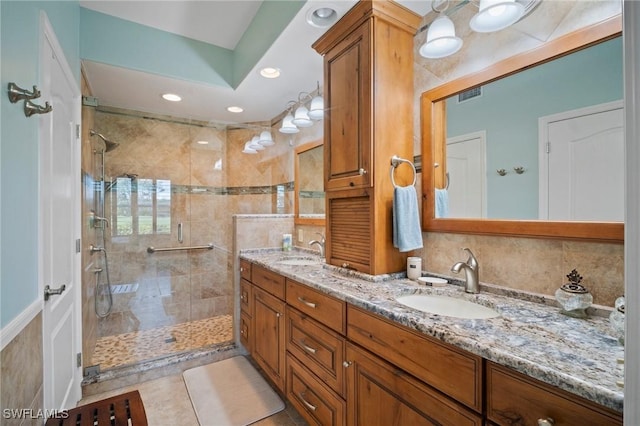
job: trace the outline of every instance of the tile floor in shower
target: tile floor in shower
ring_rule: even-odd
[[[96,347],[92,359],[91,365],[100,365],[100,370],[104,370],[125,365],[129,365],[156,358],[225,342],[233,340],[232,315],[222,315],[214,317],[169,326],[165,326],[152,329],[102,337],[97,340]]]

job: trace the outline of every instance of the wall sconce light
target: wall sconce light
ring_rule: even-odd
[[[309,118],[313,120],[320,120],[324,118],[324,101],[320,91],[319,82],[317,82],[317,92],[315,97],[311,101],[308,114]]]
[[[514,0],[480,0],[479,7],[479,12],[473,16],[470,22],[470,26],[473,31],[482,33],[498,31],[503,29],[517,22],[524,15],[524,6]]]
[[[244,148],[242,152],[248,154],[257,154],[257,150],[251,148],[251,141],[247,141],[244,146]]]
[[[291,104],[295,105],[295,101],[289,101],[288,112],[284,118],[282,122],[281,128],[278,130],[282,133],[289,134],[294,134],[299,132],[299,130],[293,122],[293,116],[291,112],[292,110],[292,106]]]
[[[306,99],[310,98],[309,94],[305,92],[300,92],[298,99],[298,107],[295,111],[294,117],[292,121],[295,126],[301,128],[312,127],[313,123],[309,116],[309,111],[305,105]]]
[[[432,22],[428,29],[426,42],[420,47],[419,52],[421,56],[431,59],[437,59],[449,56],[459,51],[464,41],[455,35],[455,28],[453,22],[445,15],[440,15]]]
[[[273,140],[272,136],[270,131],[265,130],[260,133],[260,135],[258,141],[259,144],[264,147],[271,146],[272,146],[276,143]]]

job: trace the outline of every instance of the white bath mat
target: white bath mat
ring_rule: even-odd
[[[283,402],[266,381],[244,356],[237,356],[232,358],[188,370],[183,373],[184,380],[196,415],[201,426],[244,426],[252,423],[283,410],[285,406]]]

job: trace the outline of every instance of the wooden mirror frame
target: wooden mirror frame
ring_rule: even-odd
[[[319,140],[307,143],[296,147],[294,151],[295,154],[294,161],[294,223],[297,224],[312,225],[325,226],[326,218],[326,213],[324,218],[318,218],[300,217],[299,204],[300,183],[298,178],[300,170],[299,169],[299,154],[323,145],[323,140],[319,138]],[[323,173],[318,177],[324,182],[324,170],[322,170]]]
[[[443,164],[446,157],[446,99],[471,88],[488,83],[590,46],[622,35],[622,18],[617,16],[560,37],[537,48],[508,58],[482,70],[449,82],[423,93],[421,98],[422,166],[423,207],[422,224],[424,232],[444,232],[488,235],[564,239],[624,243],[624,223],[585,221],[567,222],[539,220],[502,220],[496,219],[434,218],[435,187],[444,187],[446,167],[428,167],[427,165]]]

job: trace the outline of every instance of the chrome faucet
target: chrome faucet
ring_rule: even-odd
[[[315,233],[320,236],[320,240],[313,240],[309,242],[309,246],[318,245],[320,257],[324,257],[325,245],[326,239],[325,241],[325,236],[321,233]]]
[[[469,254],[469,259],[465,262],[458,262],[453,265],[451,269],[452,272],[459,273],[462,268],[465,273],[465,292],[470,293],[480,293],[479,280],[479,266],[477,260],[469,248],[462,249]]]

